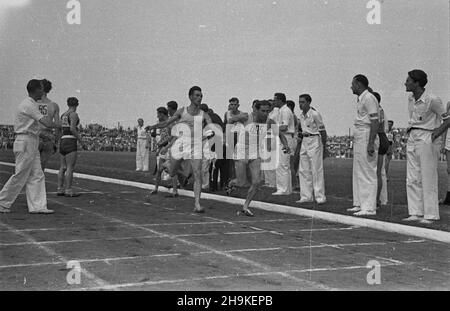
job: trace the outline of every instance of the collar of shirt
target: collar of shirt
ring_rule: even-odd
[[[358,102],[359,103],[366,94],[370,92],[366,89],[361,95],[359,95],[357,100]]]
[[[417,100],[415,99],[414,94],[411,94],[409,99],[411,99],[409,100],[415,104],[418,104],[420,102],[426,103],[430,98],[430,94],[427,89],[426,89],[419,99]]]
[[[302,117],[304,119],[310,118],[311,116],[312,109],[310,108],[305,115],[302,110],[302,113],[301,111],[300,117]]]

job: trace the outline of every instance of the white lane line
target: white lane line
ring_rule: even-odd
[[[163,223],[155,223],[141,224],[139,225],[147,227],[162,226],[189,226],[204,225],[208,225],[225,224],[221,221],[214,221],[208,222],[185,222]],[[16,229],[16,231],[21,232],[58,231],[85,230],[89,230],[95,228],[93,227],[52,227],[48,228],[36,228]],[[256,220],[252,221],[236,221],[236,223],[245,223],[278,222],[283,220]],[[121,225],[113,225],[107,226],[95,227],[96,231],[99,229],[104,229],[117,228],[124,227]],[[264,229],[257,228],[249,226],[248,228],[259,231],[264,230]],[[0,230],[0,233],[4,232],[8,232],[8,230]],[[296,221],[292,219],[288,221]]]
[[[22,246],[27,245],[55,245],[59,244],[82,243],[105,242],[124,241],[140,239],[146,240],[147,239],[156,239],[162,237],[155,235],[146,235],[144,236],[134,236],[126,237],[108,238],[86,239],[62,240],[41,241],[31,242],[30,241],[24,242],[0,243],[0,247]],[[244,232],[232,232],[218,233],[220,232],[184,234],[174,235],[174,237],[196,237],[209,236],[232,235],[248,235],[265,233],[269,233],[269,231],[248,231]]]
[[[99,277],[83,268],[81,268],[81,272],[87,279],[91,280],[98,285],[103,286],[109,286],[109,283],[100,278]],[[36,248],[37,247],[43,251],[48,255],[52,257],[56,258],[60,261],[66,263],[70,261],[66,259],[66,258],[47,247],[43,245],[36,245]],[[14,231],[14,228],[0,221],[0,226],[7,228],[9,231],[15,233],[29,242],[33,242],[36,243],[37,241],[27,234],[22,232],[18,232]]]
[[[446,243],[450,243],[450,233],[443,231],[395,223],[381,221],[367,218],[363,218],[320,211],[301,208],[257,201],[253,201],[250,207],[268,211],[294,215],[305,217],[313,217],[317,219],[349,225],[356,226],[365,227],[383,231],[433,240]],[[73,177],[133,187],[141,189],[154,190],[154,185],[97,176],[75,173]],[[201,199],[208,199],[218,201],[224,203],[243,205],[245,200],[237,198],[204,193]],[[193,192],[188,190],[179,190],[180,195],[188,197],[193,197]],[[13,163],[0,162],[0,165],[14,167]],[[59,171],[46,169],[47,173],[57,174]],[[169,189],[161,187],[160,192],[169,192]]]
[[[309,232],[314,231],[312,232],[331,231],[343,231],[352,230],[360,228],[361,227],[354,226],[350,226],[352,227],[344,227],[326,228],[307,229],[292,229],[288,231],[291,232]]]
[[[145,227],[129,222],[116,218],[104,215],[103,214],[76,207],[71,206],[63,203],[57,200],[52,199],[52,201],[64,206],[70,208],[92,214],[100,218],[119,223],[120,224],[127,225],[132,228],[136,228],[141,229],[160,236],[186,245],[209,251],[213,253],[241,263],[246,264],[265,271],[271,271],[272,267],[257,262],[243,257],[230,254],[213,248],[209,246],[198,243],[177,237],[171,234],[161,232]],[[308,280],[295,277],[286,273],[279,273],[284,277],[299,283],[304,283],[308,285],[317,289],[328,290],[333,290],[334,288]]]
[[[132,283],[117,284],[106,286],[78,288],[77,291],[82,291],[105,290],[128,288],[158,285],[173,284],[188,283],[205,281],[209,280],[213,280],[230,279],[242,277],[255,277],[275,275],[280,275],[296,273],[317,272],[333,271],[348,270],[367,269],[367,266],[350,266],[346,267],[320,268],[297,270],[275,271],[267,271],[250,273],[227,275],[221,275],[202,277],[182,279],[163,280],[153,281],[148,281]],[[397,266],[394,264],[386,264],[385,266]]]
[[[349,243],[347,244],[322,244],[310,246],[309,245],[303,246],[285,246],[269,248],[256,248],[238,249],[224,250],[223,253],[233,253],[256,252],[276,251],[283,250],[295,250],[315,248],[337,247],[354,246],[360,246],[364,244],[364,246],[372,246],[367,243]],[[74,259],[80,262],[102,262],[115,261],[136,260],[140,260],[157,257],[174,257],[183,255],[178,253],[169,253],[167,254],[161,254],[137,256],[121,257],[98,258],[92,259]],[[48,262],[6,265],[0,265],[0,269],[20,267],[29,267],[65,264],[67,261],[57,261],[55,262]],[[194,252],[188,254],[191,256],[198,256],[215,253],[211,251],[202,251],[200,252]],[[412,243],[412,242],[416,243],[427,242],[424,240],[408,241],[391,242],[390,244]],[[400,265],[401,261],[395,261],[395,265]],[[379,243],[372,243],[372,245],[379,245]],[[387,259],[388,261],[392,263],[392,259]]]
[[[119,261],[138,260],[155,258],[168,257],[172,257],[181,256],[181,253],[174,253],[170,254],[159,254],[143,256],[139,256],[117,257],[104,258],[84,259],[73,259],[81,263],[92,263],[103,262],[107,264],[111,262]],[[4,265],[0,266],[0,269],[20,268],[31,267],[35,267],[55,265],[62,265],[68,263],[65,261],[55,261],[51,262],[43,262],[23,264],[18,264]]]

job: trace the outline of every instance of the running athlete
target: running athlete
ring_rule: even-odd
[[[39,126],[39,148],[41,163],[42,170],[45,171],[46,164],[52,155],[56,152],[57,148],[57,142],[60,136],[60,131],[57,127],[55,130],[46,127],[41,124]],[[43,116],[54,122],[55,124],[60,125],[60,116],[59,118],[60,109],[58,105],[47,97],[48,93],[52,90],[52,83],[48,80],[44,79],[41,81],[43,88],[44,94],[41,100],[37,101],[39,110]]]
[[[62,135],[60,142],[60,155],[61,153],[60,167],[58,177],[58,187],[57,196],[76,197],[80,194],[76,193],[72,190],[73,174],[77,158],[77,142],[82,140],[81,139],[77,129],[80,121],[76,111],[79,104],[78,99],[73,97],[67,99],[67,104],[69,108],[61,117]]]
[[[239,130],[239,138],[236,147],[237,159],[235,164],[237,169],[244,171],[249,169],[251,177],[251,185],[248,191],[247,197],[241,212],[237,214],[253,217],[254,215],[249,209],[249,205],[258,191],[261,184],[261,150],[262,152],[261,144],[265,139],[267,135],[267,119],[270,112],[270,103],[264,100],[263,101],[259,101],[254,104],[254,110],[249,116],[245,124],[245,130]],[[240,187],[238,177],[230,182],[227,191],[228,196],[236,187]],[[278,134],[287,154],[289,150],[287,141],[284,136],[278,133]],[[274,128],[272,126],[272,131],[276,132]]]
[[[169,144],[171,141],[170,128],[166,127],[160,130],[160,139],[157,145],[157,150],[156,154],[157,158],[157,170],[156,174],[157,174],[155,182],[155,189],[149,195],[154,195],[158,193],[160,183],[162,174],[167,168],[165,164],[170,160]],[[168,110],[164,107],[158,107],[157,112],[158,122],[166,122],[169,118],[168,114]],[[177,197],[179,193],[175,192],[173,196]]]
[[[196,85],[190,89],[188,94],[191,104],[176,111],[174,115],[168,120],[149,127],[150,130],[158,128],[165,128],[177,122],[177,124],[172,130],[172,136],[179,136],[171,148],[172,154],[170,168],[170,176],[174,177],[177,175],[182,162],[185,161],[188,163],[192,170],[194,178],[194,189],[195,205],[194,212],[199,213],[204,213],[205,211],[200,204],[200,199],[202,187],[202,173],[203,145],[202,141],[203,137],[203,121],[208,125],[212,124],[211,120],[208,114],[204,113],[200,108],[203,96],[201,88]]]

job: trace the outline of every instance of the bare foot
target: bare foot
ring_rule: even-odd
[[[194,212],[197,213],[205,213],[205,210],[201,207],[199,203],[197,203],[196,205],[195,203],[195,207]]]

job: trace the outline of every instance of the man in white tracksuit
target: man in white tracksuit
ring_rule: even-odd
[[[353,176],[352,180],[353,184],[353,208],[347,210],[353,212],[355,216],[370,216],[376,214],[376,200],[378,183],[377,180],[377,161],[379,142],[378,138],[379,116],[379,107],[376,97],[368,91],[369,83],[368,79],[362,75],[356,75],[353,79],[351,88],[354,94],[358,96],[357,105],[357,112],[354,131],[354,141]]]
[[[15,114],[14,123],[14,129],[16,136],[13,149],[15,157],[15,172],[5,185],[0,193],[0,213],[9,213],[12,205],[25,186],[28,209],[31,214],[53,214],[52,210],[47,209],[47,203],[45,181],[45,176],[42,170],[39,151],[39,123],[49,128],[55,128],[58,126],[48,118],[43,116],[39,110],[37,101],[41,99],[44,93],[41,80],[32,80],[28,82],[27,89],[29,96],[18,107]]]
[[[148,171],[149,169],[149,154],[147,133],[145,128],[144,127],[144,123],[143,119],[138,119],[137,136],[137,142],[136,147],[137,145],[136,158],[136,171]]]
[[[286,96],[282,93],[276,93],[274,96],[274,103],[276,107],[279,107],[278,117],[276,121],[279,128],[280,133],[285,137],[289,147],[288,153],[280,142],[278,144],[279,161],[276,170],[276,179],[277,191],[271,195],[290,195],[292,192],[292,179],[290,163],[290,159],[295,150],[294,146],[295,122],[293,113],[286,104]]]
[[[323,204],[326,202],[323,164],[324,149],[326,148],[326,142],[327,136],[324,124],[320,113],[310,106],[312,100],[310,95],[304,94],[299,96],[299,102],[302,112],[299,119],[301,124],[303,138],[300,153],[299,177],[300,181],[300,200],[296,203],[304,203],[311,202],[315,199],[318,204]]]
[[[408,209],[409,217],[403,221],[419,221],[425,224],[429,224],[436,220],[440,219],[439,213],[438,192],[438,160],[440,148],[442,143],[440,137],[448,128],[450,124],[450,117],[445,109],[441,99],[431,94],[424,89],[428,81],[427,74],[421,70],[413,70],[408,73],[408,77],[405,83],[406,91],[412,93],[408,100],[409,120],[408,128],[409,136],[407,144],[407,187]]]

